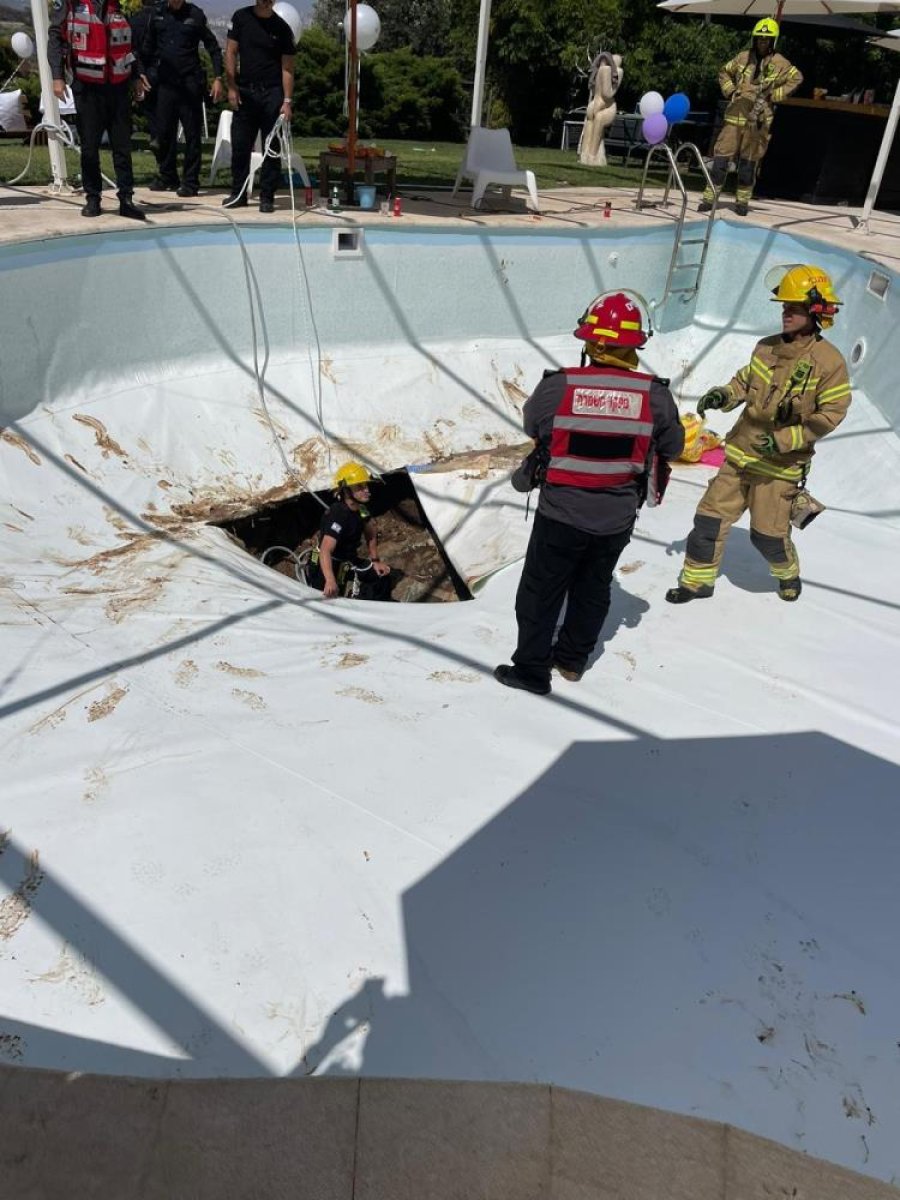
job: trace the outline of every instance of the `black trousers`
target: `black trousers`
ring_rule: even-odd
[[[583,671],[594,649],[610,605],[611,580],[618,559],[630,540],[632,530],[609,535],[592,534],[546,517],[537,512],[516,597],[516,615],[518,626],[518,644],[512,659],[519,673],[540,683],[549,682],[551,665],[555,662],[571,670]],[[552,638],[564,600],[567,604],[566,614],[555,645]]]
[[[241,191],[249,174],[250,158],[257,135],[261,136],[263,146],[277,119],[283,103],[283,90],[280,86],[261,90],[240,87],[240,106],[234,113],[231,132],[232,146],[232,194],[237,195]],[[279,157],[265,158],[260,172],[259,191],[261,196],[273,196],[281,180],[281,166]]]
[[[100,198],[102,191],[102,179],[100,163],[100,144],[104,132],[108,134],[119,199],[131,198],[134,188],[131,152],[131,109],[130,84],[89,84],[77,80],[72,84],[76,110],[76,123],[80,140],[81,173],[85,196]]]
[[[356,558],[351,561],[360,569],[358,599],[389,602],[394,581],[394,574],[380,576],[372,569],[366,569],[369,560]],[[324,590],[325,582],[324,575],[318,563],[311,565],[307,573],[308,585],[318,590]],[[341,563],[337,560],[333,560],[340,591],[340,595],[345,595],[345,590],[352,582],[352,575],[341,571]]]
[[[182,180],[185,186],[195,190],[199,188],[201,160],[202,119],[204,79],[200,76],[177,83],[161,82],[158,86],[156,120],[157,137],[159,142],[158,161],[160,179],[174,187],[178,187],[178,153],[177,132],[180,121],[184,131],[184,166]]]

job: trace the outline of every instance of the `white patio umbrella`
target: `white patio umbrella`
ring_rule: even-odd
[[[657,7],[670,12],[686,12],[698,15],[763,17],[774,16],[777,21],[784,12],[794,15],[834,14],[838,13],[859,15],[882,12],[900,11],[900,0],[663,0]]]
[[[869,233],[868,222],[875,204],[892,146],[900,114],[900,80],[898,80],[893,100],[876,162],[866,195],[858,227],[861,232]],[[868,44],[879,48],[900,51],[900,29],[895,29],[887,32],[884,36],[871,40]]]
[[[492,0],[481,0],[473,93],[470,124],[473,128],[481,125],[484,97],[487,52],[489,39],[489,27],[492,4]]]
[[[47,42],[49,27],[48,11],[46,0],[31,0],[31,8],[34,30],[34,36],[42,94],[41,107],[45,119],[58,129],[60,122],[60,116],[58,100],[53,92],[53,80],[47,57]],[[67,165],[62,144],[51,135],[48,139],[48,148],[53,180],[53,190],[58,192],[66,189],[67,173]]]

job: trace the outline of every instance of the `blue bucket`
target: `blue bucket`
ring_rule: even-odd
[[[357,204],[360,208],[369,210],[374,209],[376,200],[376,189],[375,185],[365,184],[355,185],[355,196]]]

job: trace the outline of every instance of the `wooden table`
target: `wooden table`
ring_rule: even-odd
[[[375,184],[375,175],[384,175],[386,195],[394,195],[396,188],[396,172],[397,160],[396,155],[388,153],[380,156],[367,155],[364,157],[357,155],[355,164],[354,179],[362,172],[365,184]],[[348,161],[347,155],[328,151],[319,154],[319,186],[320,196],[328,198],[334,176],[344,183],[349,180]]]

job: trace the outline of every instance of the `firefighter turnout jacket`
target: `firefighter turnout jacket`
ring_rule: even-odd
[[[817,441],[835,429],[845,417],[851,403],[851,390],[846,363],[841,353],[817,333],[787,342],[782,335],[767,336],[756,345],[749,363],[738,371],[725,387],[729,400],[722,411],[731,411],[743,405],[743,413],[726,438],[725,452],[727,461],[737,468],[776,478],[799,481],[805,477]],[[763,434],[773,434],[778,453],[763,458],[754,442]]]
[[[774,118],[774,105],[792,94],[804,80],[801,72],[779,53],[774,52],[760,59],[753,48],[740,52],[720,69],[718,80],[720,88],[728,103],[724,117],[724,124],[740,130],[748,129],[768,132]]]

